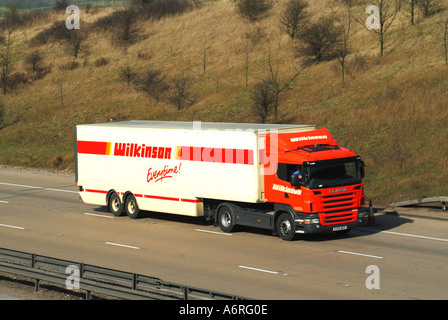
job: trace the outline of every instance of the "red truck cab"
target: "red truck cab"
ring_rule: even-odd
[[[275,136],[268,134],[266,138],[266,159],[276,159],[276,170],[272,170],[274,164],[268,160],[264,165],[264,195],[266,203],[273,203],[275,212],[286,211],[284,215],[277,214],[274,222],[276,230],[283,239],[290,240],[298,233],[318,233],[326,231],[344,233],[355,227],[364,226],[367,221],[367,213],[364,207],[365,199],[363,190],[364,164],[360,157],[350,150],[339,146],[325,127],[318,130],[295,133],[280,133]]]

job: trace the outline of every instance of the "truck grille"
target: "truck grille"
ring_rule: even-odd
[[[321,207],[323,213],[320,214],[320,221],[322,225],[330,225],[337,224],[350,223],[356,221],[357,217],[357,210],[351,211],[356,208],[356,192],[350,192],[348,193],[342,193],[335,195],[330,195],[322,196]]]

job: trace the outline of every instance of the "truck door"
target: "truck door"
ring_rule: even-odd
[[[301,172],[301,166],[297,164],[285,163],[278,162],[276,172],[270,175],[265,175],[265,199],[269,202],[285,204],[289,205],[296,211],[303,211],[302,187],[291,186],[291,177],[293,173],[297,171]]]

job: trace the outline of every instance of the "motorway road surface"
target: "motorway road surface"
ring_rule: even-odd
[[[43,255],[157,277],[167,281],[258,299],[300,300],[305,299],[448,299],[448,221],[383,214],[377,214],[375,218],[377,226],[369,226],[355,230],[344,236],[318,235],[287,243],[265,230],[245,229],[237,233],[225,234],[202,219],[148,212],[142,219],[132,220],[127,217],[115,217],[101,207],[83,204],[77,193],[73,177],[0,169],[0,247]],[[379,284],[379,288],[368,289],[365,281]],[[372,264],[377,271],[365,273]],[[372,276],[379,274],[376,282],[371,281]]]

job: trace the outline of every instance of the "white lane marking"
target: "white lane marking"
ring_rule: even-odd
[[[65,193],[79,193],[76,191],[68,190],[51,188],[35,186],[26,185],[16,184],[10,183],[0,182],[0,185],[12,186],[17,187],[28,188],[41,190],[46,191],[67,192]]]
[[[0,203],[8,204],[11,202],[0,200]]]
[[[273,271],[262,269],[252,267],[244,266],[240,265],[239,268],[240,268],[256,271],[268,273],[273,274],[282,274],[279,272]],[[282,275],[286,275],[288,274],[284,274]]]
[[[0,224],[0,226],[5,227],[17,229],[23,230],[26,228],[17,226],[2,224]]]
[[[373,229],[358,228],[358,230],[369,231],[373,233],[383,233],[395,235],[411,237],[416,238],[431,240],[448,242],[448,239],[431,237],[427,236],[416,235],[412,234],[402,233],[388,231],[384,231]]]
[[[195,231],[202,232],[217,234],[222,235],[229,236],[233,236],[233,234],[220,232],[206,230],[200,229],[195,229]]]
[[[338,250],[339,253],[343,253],[348,254],[356,255],[368,257],[379,259],[383,259],[383,257],[379,256],[365,254],[353,252],[346,251],[340,250]]]
[[[139,247],[133,246],[122,244],[110,242],[105,242],[106,244],[111,245],[122,247],[134,249],[140,249]]]
[[[100,217],[104,218],[108,218],[112,219],[114,218],[113,216],[109,216],[97,214],[89,213],[83,213],[86,215]]]

